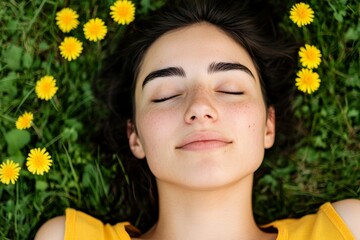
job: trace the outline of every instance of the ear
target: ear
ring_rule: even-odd
[[[145,154],[144,150],[137,133],[134,125],[130,119],[127,122],[127,133],[129,145],[130,149],[135,157],[139,159],[141,159],[145,158]]]
[[[269,107],[268,110],[266,122],[264,140],[264,145],[266,149],[270,148],[273,146],[275,139],[275,118],[276,120],[275,114],[275,110],[273,107]]]

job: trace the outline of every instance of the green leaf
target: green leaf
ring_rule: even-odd
[[[48,183],[45,181],[41,180],[37,180],[36,182],[36,186],[35,186],[37,190],[41,191],[45,191],[48,187]]]
[[[74,128],[69,128],[67,127],[63,130],[62,135],[63,140],[65,140],[76,141],[78,137],[78,133],[77,132]]]
[[[150,11],[152,11],[160,7],[164,4],[164,1],[160,0],[155,1],[153,0],[141,0],[140,2],[141,8],[137,11],[142,14],[146,14]]]
[[[24,67],[29,69],[31,66],[33,62],[33,58],[32,54],[31,54],[27,52],[25,52],[22,61],[23,59],[23,65]]]
[[[11,33],[8,35],[15,33],[18,27],[19,21],[17,20],[12,20],[8,22],[7,29],[8,33]]]
[[[39,50],[42,51],[48,50],[50,47],[45,41],[42,41],[39,45]]]
[[[347,31],[344,36],[346,41],[352,40],[355,41],[359,39],[360,37],[360,24],[359,22],[357,26],[351,26]]]
[[[17,151],[12,155],[8,158],[18,163],[21,165],[22,165],[25,159],[25,157],[19,149],[18,151]]]
[[[15,81],[17,78],[16,73],[14,72],[10,72],[7,76],[1,79],[0,80],[0,93],[6,93],[11,97],[12,97],[16,96],[17,92],[17,87],[16,89]]]
[[[4,60],[8,67],[13,70],[17,70],[21,68],[21,61],[23,52],[23,48],[20,47],[15,45],[11,45],[5,52],[4,57],[5,55],[5,59]]]
[[[8,154],[11,155],[15,155],[17,151],[24,147],[24,146],[30,142],[30,134],[28,131],[24,130],[13,129],[5,134],[5,139],[8,145]]]
[[[343,21],[343,17],[344,17],[346,12],[344,11],[338,11],[340,12],[335,12],[334,15],[335,18],[338,22],[342,23]]]
[[[352,110],[349,110],[347,115],[348,115],[349,118],[354,118],[358,117],[360,113],[359,110],[355,109],[350,109]]]

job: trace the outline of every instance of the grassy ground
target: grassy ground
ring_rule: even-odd
[[[106,220],[109,212],[116,211],[119,216],[126,213],[126,206],[120,202],[115,206],[111,187],[116,172],[122,172],[122,162],[116,158],[111,166],[102,163],[102,151],[93,140],[94,132],[100,126],[92,120],[103,114],[92,91],[92,83],[102,66],[103,60],[111,50],[122,33],[123,28],[113,22],[108,11],[113,0],[61,1],[48,0],[18,1],[11,0],[0,2],[0,108],[0,163],[10,158],[21,164],[20,177],[16,183],[8,185],[0,183],[0,239],[32,239],[38,227],[47,219],[60,214],[69,206],[87,211]],[[315,211],[321,203],[346,198],[360,198],[360,89],[359,68],[360,7],[356,0],[340,0],[328,1],[312,0],[308,2],[315,11],[315,21],[305,28],[299,28],[288,19],[289,11],[294,2],[284,3],[274,0],[275,9],[281,21],[281,27],[298,40],[315,45],[321,50],[323,57],[318,72],[322,81],[319,90],[309,96],[297,90],[293,106],[297,122],[296,141],[290,154],[281,154],[281,149],[275,149],[264,163],[255,186],[254,202],[256,216],[259,222],[266,222],[278,218],[301,215]],[[70,7],[79,12],[81,25],[93,17],[103,18],[110,31],[105,40],[98,43],[91,43],[84,39],[81,26],[69,34],[62,33],[55,24],[55,13],[64,7]],[[39,176],[29,173],[24,163],[29,150],[36,147],[46,147],[53,159],[53,165],[49,173]],[[77,36],[84,44],[84,51],[76,61],[68,62],[59,55],[58,47],[64,36]],[[47,73],[57,78],[58,92],[51,101],[38,100],[34,92],[35,81]],[[34,115],[34,127],[20,131],[15,129],[15,121],[24,111],[32,111]],[[137,18],[145,14],[152,9],[158,7],[161,1],[137,0]],[[126,189],[126,182],[119,182],[119,189]]]

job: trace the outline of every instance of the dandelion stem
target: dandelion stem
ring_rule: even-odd
[[[18,211],[19,197],[19,184],[17,183],[15,183],[16,193],[16,201],[15,205],[14,218],[14,229],[16,233],[18,234],[18,226],[17,222],[18,220],[17,215]],[[17,239],[18,239],[18,235],[17,234]]]
[[[15,119],[8,116],[0,113],[0,117],[7,120],[11,122],[15,122],[16,120]]]
[[[73,166],[72,161],[68,152],[64,144],[61,145],[63,146],[67,159],[68,160],[72,175],[73,175],[74,180],[76,184],[75,185],[77,192],[78,198],[78,202],[82,201],[81,200],[81,193],[79,185],[78,186],[79,179]]]
[[[27,99],[32,93],[34,90],[34,88],[32,88],[25,96],[20,103],[17,108],[15,112],[15,114],[17,114],[19,110],[24,103]]]
[[[35,132],[38,136],[41,140],[43,136],[43,135],[41,130],[33,123],[32,122],[32,126]]]
[[[59,140],[63,137],[63,134],[59,134],[59,135],[50,140],[45,146],[45,148],[47,148]]]
[[[43,7],[47,1],[48,0],[43,0],[40,5],[38,9],[36,11],[33,18],[31,20],[26,31],[26,34],[24,35],[28,35],[29,31],[32,30],[32,27],[37,18]]]

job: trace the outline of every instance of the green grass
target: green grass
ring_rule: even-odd
[[[359,56],[360,46],[359,42],[360,32],[359,14],[360,6],[356,1],[319,1],[313,0],[308,2],[315,11],[315,19],[312,24],[300,29],[296,27],[288,20],[288,16],[284,16],[281,27],[295,36],[298,41],[311,44],[317,46],[322,52],[322,62],[317,71],[322,81],[319,90],[311,95],[305,95],[298,92],[293,106],[297,124],[297,134],[295,138],[294,151],[290,154],[284,156],[281,149],[274,150],[275,154],[270,155],[269,159],[264,161],[264,170],[255,188],[255,212],[258,216],[259,221],[265,222],[271,219],[290,216],[297,217],[316,210],[319,205],[326,201],[333,201],[348,198],[360,198],[360,111],[359,100],[360,94],[360,82],[359,75],[360,71]]]
[[[50,217],[63,214],[64,209],[69,206],[86,211],[106,221],[112,221],[115,217],[128,215],[126,205],[113,194],[112,186],[116,175],[123,172],[121,160],[115,158],[112,164],[102,161],[103,150],[94,141],[95,131],[101,127],[101,121],[93,121],[104,112],[92,93],[92,84],[103,65],[105,57],[111,52],[124,29],[111,20],[108,10],[113,1],[70,1],[41,0],[25,1],[0,1],[0,118],[0,163],[10,158],[22,165],[19,180],[13,185],[0,184],[0,239],[32,239],[39,226]],[[318,70],[322,81],[319,90],[310,96],[297,91],[293,106],[297,123],[293,151],[284,155],[281,149],[274,149],[262,166],[255,188],[254,199],[255,214],[259,222],[266,222],[278,218],[301,215],[312,212],[323,202],[349,198],[360,198],[360,89],[359,68],[360,6],[356,0],[349,1],[343,0],[328,1],[312,0],[308,2],[315,11],[315,21],[309,26],[300,29],[288,19],[288,12],[294,2],[285,3],[279,0],[273,0],[278,15],[282,20],[280,26],[299,41],[317,46],[323,54],[322,62]],[[61,33],[54,21],[56,12],[64,7],[71,7],[79,12],[81,25],[94,16],[103,18],[109,29],[106,39],[97,44],[85,40],[80,26],[69,34]],[[41,176],[33,175],[26,170],[25,160],[29,150],[36,147],[46,147],[51,155],[54,162],[50,172]],[[84,44],[84,51],[76,61],[68,62],[59,55],[58,47],[64,36],[77,36]],[[57,78],[58,91],[55,97],[48,102],[37,99],[34,91],[35,81],[47,73]],[[23,131],[15,131],[16,118],[25,111],[32,111],[34,115],[34,127]],[[162,1],[136,0],[138,17],[159,6]],[[126,191],[127,184],[125,180],[118,183],[118,192]]]

